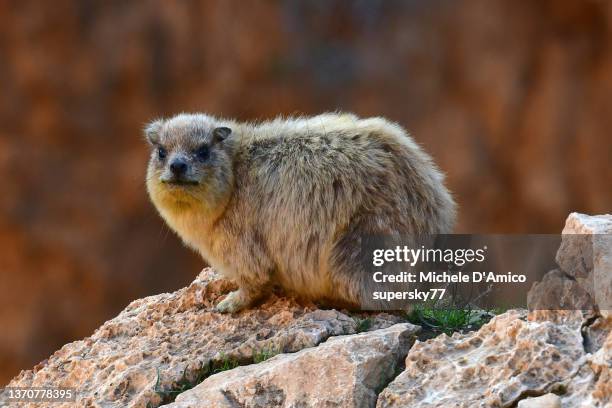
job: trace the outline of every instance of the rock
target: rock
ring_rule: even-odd
[[[597,407],[606,408],[612,407],[612,319],[608,319],[601,323],[607,330],[607,338],[594,354],[587,354],[586,363],[582,365],[576,374],[567,382],[564,393],[561,398],[562,406],[567,407],[593,408]]]
[[[370,312],[366,312],[364,313],[360,313],[353,316],[357,323],[356,331],[358,332],[371,331],[386,328],[398,323],[405,322],[405,319],[403,319],[398,316],[383,312],[378,313]]]
[[[595,353],[603,347],[606,342],[612,327],[612,317],[605,318],[600,316],[594,316],[589,319],[593,322],[587,325],[582,328],[583,332],[585,350],[590,353]]]
[[[541,396],[527,399],[519,401],[518,408],[561,408],[561,402],[559,397],[554,394],[551,393]]]
[[[296,353],[278,355],[260,364],[240,367],[211,376],[194,388],[179,395],[175,403],[164,406],[170,408],[229,408],[238,406],[246,408],[289,407],[365,407],[374,407],[378,393],[394,375],[396,369],[412,344],[420,327],[406,323],[366,333],[331,338],[317,347],[306,349]]]
[[[550,270],[543,278],[542,281],[534,283],[527,296],[527,302],[529,310],[593,310],[594,306],[594,302],[588,292],[574,279],[572,279],[558,269]]]
[[[607,407],[611,402],[612,336],[610,332],[612,326],[607,319],[599,328],[599,332],[606,332],[606,340],[594,355],[584,349],[583,327],[590,322],[581,311],[541,311],[528,316],[524,311],[510,311],[496,317],[476,332],[465,334],[454,333],[452,337],[443,335],[425,342],[416,342],[406,357],[406,369],[379,395],[377,408],[404,407],[509,407],[528,396],[554,392],[563,393],[561,400],[563,406],[580,407]]]
[[[571,213],[567,219],[562,234],[562,243],[557,253],[556,260],[563,272],[574,278],[593,299],[604,316],[608,316],[612,311],[612,215],[599,215],[593,216],[577,213]]]
[[[216,313],[211,309],[222,295],[233,288],[229,282],[218,278],[211,269],[205,269],[190,286],[169,294],[162,294],[134,301],[116,317],[103,325],[90,337],[66,345],[33,370],[23,371],[8,384],[13,387],[44,386],[77,388],[78,406],[99,407],[155,407],[175,396],[177,391],[227,362],[252,363],[255,354],[265,351],[295,352],[318,344],[331,336],[354,333],[356,328],[356,320],[336,310],[317,310],[310,306],[302,306],[289,299],[272,297],[262,305],[233,316]],[[41,404],[31,405],[40,408]],[[54,408],[63,405],[53,404]]]
[[[566,326],[576,331],[581,331],[588,321],[594,318],[595,316],[592,311],[570,310],[537,310],[529,312],[526,318],[527,320],[535,322],[548,322],[553,323],[556,325],[561,325]]]

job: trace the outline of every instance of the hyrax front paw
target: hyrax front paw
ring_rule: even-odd
[[[246,299],[241,290],[237,290],[229,293],[224,300],[223,300],[216,305],[215,310],[221,313],[234,313],[243,309],[248,306],[249,303]]]

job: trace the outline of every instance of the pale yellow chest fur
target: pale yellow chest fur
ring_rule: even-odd
[[[185,209],[181,211],[160,210],[161,215],[172,229],[176,232],[186,245],[194,249],[212,266],[222,272],[223,266],[222,258],[219,253],[215,239],[215,228],[206,214],[195,209]]]

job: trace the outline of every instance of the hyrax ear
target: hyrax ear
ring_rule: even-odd
[[[153,121],[146,125],[144,132],[146,138],[149,143],[153,145],[159,144],[160,133],[164,123],[163,119],[158,119]]]
[[[227,138],[232,132],[231,128],[225,127],[218,127],[214,129],[212,133],[213,137],[213,143],[216,143],[221,142]]]

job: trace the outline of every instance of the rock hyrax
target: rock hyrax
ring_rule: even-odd
[[[203,114],[181,114],[170,119],[154,121],[146,127],[145,134],[152,147],[147,176],[148,193],[159,212],[171,228],[221,274],[235,281],[239,287],[216,306],[220,312],[233,312],[248,306],[275,285],[299,297],[330,304],[358,306],[363,295],[361,282],[368,278],[355,260],[362,234],[419,234],[452,232],[455,216],[455,204],[443,182],[443,176],[431,159],[400,126],[381,118],[361,119],[351,114],[328,113],[308,118],[282,118],[260,123],[240,123]]]

